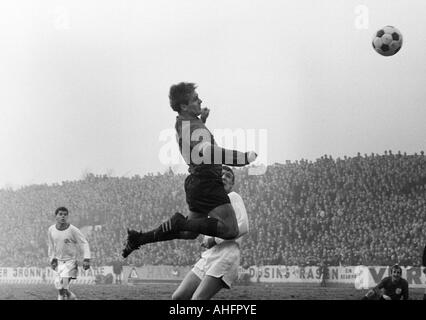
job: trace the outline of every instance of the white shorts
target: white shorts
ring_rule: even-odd
[[[77,277],[78,269],[78,265],[76,260],[68,260],[64,261],[58,260],[58,265],[56,270],[57,272],[57,276],[61,278],[69,278],[76,279]]]
[[[229,289],[238,278],[238,269],[240,261],[240,251],[239,246],[235,241],[229,242],[225,241],[203,252],[201,258],[194,266],[191,271],[202,280],[206,275],[221,279]]]

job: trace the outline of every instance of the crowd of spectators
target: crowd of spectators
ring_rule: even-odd
[[[264,175],[249,175],[247,168],[237,169],[235,190],[243,197],[248,212],[250,229],[242,244],[242,265],[316,265],[323,263],[330,265],[390,265],[394,263],[413,266],[419,266],[423,247],[426,243],[426,158],[424,153],[410,155],[386,151],[381,155],[375,154],[335,159],[327,155],[313,161],[303,160],[270,165]],[[128,177],[113,177],[88,174],[81,180],[51,185],[31,185],[16,190],[0,189],[0,267],[47,266],[47,228],[55,223],[54,212],[57,207],[66,206],[70,211],[70,222],[83,230],[88,236],[94,265],[107,265],[117,258],[122,249],[127,227],[142,230],[152,229],[177,211],[188,214],[183,185],[186,174],[174,174],[171,170],[162,174]],[[128,257],[126,263],[134,265],[192,265],[199,257],[202,250],[199,240],[175,240],[146,245]]]

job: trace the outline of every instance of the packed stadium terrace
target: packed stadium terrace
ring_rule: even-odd
[[[247,168],[236,170],[236,191],[243,196],[249,216],[251,231],[242,244],[242,266],[279,264],[304,266],[324,263],[331,265],[387,265],[398,263],[417,267],[421,262],[421,253],[426,241],[426,159],[424,153],[410,155],[387,151],[383,154],[360,155],[334,159],[330,156],[324,156],[314,161],[303,160],[268,166],[266,174],[257,176],[248,175]],[[88,175],[82,180],[50,185],[33,185],[14,190],[0,189],[0,267],[47,266],[47,227],[54,223],[54,210],[61,205],[70,208],[70,222],[85,231],[88,235],[94,265],[108,265],[120,254],[127,227],[145,230],[155,227],[176,211],[187,213],[183,183],[186,175],[169,172],[163,174],[136,176],[131,178]],[[147,245],[130,256],[125,263],[135,265],[191,265],[199,258],[201,251],[200,240],[176,240]]]

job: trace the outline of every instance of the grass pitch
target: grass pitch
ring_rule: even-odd
[[[214,297],[214,300],[359,300],[366,292],[366,290],[357,290],[353,287],[326,287],[302,285],[284,284],[253,284],[249,285],[237,285],[229,290],[223,290]],[[133,286],[127,285],[72,285],[71,290],[77,295],[79,300],[170,300],[172,294],[177,287],[179,283],[163,283],[159,284],[151,283],[145,283]],[[57,300],[57,292],[52,284],[0,284],[0,300]],[[422,300],[424,289],[410,289],[410,299],[415,300]]]

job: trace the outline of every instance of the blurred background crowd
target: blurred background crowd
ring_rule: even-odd
[[[335,159],[326,155],[314,161],[302,160],[268,166],[265,175],[248,175],[248,168],[235,169],[236,181],[234,190],[243,197],[249,217],[250,233],[243,239],[241,264],[246,267],[253,265],[318,265],[322,263],[329,265],[389,265],[396,263],[407,266],[418,266],[421,262],[421,253],[426,242],[426,158],[424,153],[410,155],[385,150],[384,154],[360,155]],[[128,177],[116,177],[88,174],[81,180],[49,185],[30,185],[16,190],[0,189],[0,267],[35,266],[44,267],[48,265],[47,250],[47,228],[55,222],[54,210],[60,206],[66,206],[70,212],[70,222],[81,229],[87,236],[92,252],[92,264],[96,266],[108,265],[119,258],[127,227],[145,231],[156,227],[176,211],[188,214],[183,185],[186,174],[174,174],[170,169],[167,173]],[[202,252],[201,237],[196,240],[176,240],[146,245],[126,259],[125,264],[140,265],[190,265],[196,262]]]

